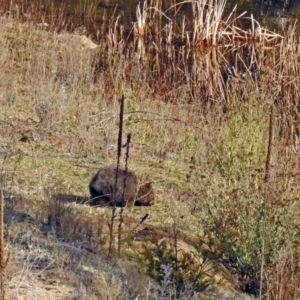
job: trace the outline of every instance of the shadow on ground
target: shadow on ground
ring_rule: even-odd
[[[52,197],[55,200],[60,201],[65,203],[67,202],[71,203],[84,204],[88,204],[90,199],[89,198],[80,196],[67,194],[59,193],[57,194],[53,194]]]

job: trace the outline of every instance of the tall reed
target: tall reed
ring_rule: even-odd
[[[5,277],[5,270],[7,266],[9,259],[9,252],[6,258],[5,257],[5,250],[4,231],[5,226],[4,223],[4,200],[3,191],[1,187],[0,192],[0,275],[1,295],[1,299],[5,300],[5,289],[4,285]]]

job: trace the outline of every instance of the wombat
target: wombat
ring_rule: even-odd
[[[117,182],[116,184],[116,175],[117,167],[104,167],[98,171],[91,181],[89,187],[91,196],[90,205],[105,206],[114,206],[118,207],[133,206],[150,206],[154,205],[155,197],[151,182],[146,182],[139,185],[140,181],[135,173],[128,171],[119,168]],[[115,194],[114,198],[114,189],[116,185]]]

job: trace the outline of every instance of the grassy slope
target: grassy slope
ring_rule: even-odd
[[[135,66],[131,67],[121,54],[111,56],[105,71],[101,72],[96,83],[93,77],[93,62],[94,52],[89,50],[74,36],[58,35],[36,30],[32,26],[1,18],[0,35],[0,66],[2,71],[0,75],[0,135],[2,166],[8,194],[21,194],[25,204],[19,210],[46,219],[48,194],[44,190],[87,198],[89,180],[99,167],[114,163],[116,159],[116,143],[118,131],[119,96],[124,93],[126,101],[125,133],[132,133],[133,139],[129,162],[130,168],[140,174],[149,175],[153,181],[157,199],[155,207],[126,210],[125,216],[140,219],[147,211],[150,215],[147,222],[156,226],[169,226],[175,223],[178,228],[193,236],[199,235],[219,241],[233,243],[244,261],[259,265],[260,223],[260,210],[264,195],[263,184],[268,132],[269,104],[272,94],[268,88],[257,89],[250,80],[243,83],[243,102],[239,103],[240,92],[233,89],[230,97],[231,109],[227,114],[223,114],[222,109],[217,107],[205,113],[195,105],[186,105],[188,99],[182,98],[178,104],[167,104],[155,95],[143,79],[143,72]],[[269,268],[270,276],[274,276],[278,251],[299,248],[293,228],[298,225],[299,204],[297,198],[299,187],[296,181],[297,175],[275,178],[270,192],[272,209],[267,229]],[[88,215],[94,222],[103,212],[72,203],[76,215],[83,219]],[[10,226],[10,235],[23,230],[14,218],[15,226]],[[18,255],[16,239],[11,238],[11,247]],[[276,153],[273,164],[280,162],[280,155]],[[80,275],[73,280],[84,281],[85,275]],[[39,243],[43,241],[43,236],[35,246],[44,249]],[[65,294],[78,292],[74,288]],[[62,270],[58,259],[57,270]],[[76,273],[76,266],[69,271]],[[109,219],[109,211],[103,214]],[[126,81],[127,77],[133,78],[131,82]],[[33,224],[33,231],[38,230]],[[276,139],[276,147],[280,145]],[[94,289],[91,294],[97,294]]]

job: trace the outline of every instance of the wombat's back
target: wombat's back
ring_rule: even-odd
[[[120,169],[118,171],[117,185],[116,182],[116,177],[117,167],[105,167],[100,169],[97,173],[93,178],[89,185],[91,197],[90,204],[93,205],[106,206],[108,205],[113,206],[115,200],[115,205],[120,207],[129,206],[133,206],[138,190],[138,180],[136,175],[133,172]],[[116,185],[115,196],[114,200],[114,189]]]

